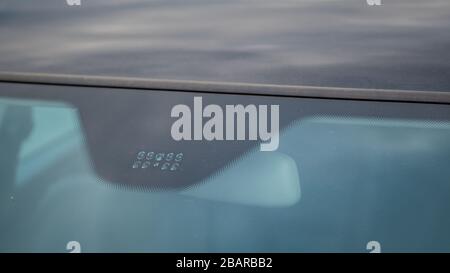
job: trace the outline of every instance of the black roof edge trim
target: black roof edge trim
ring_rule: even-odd
[[[86,87],[101,87],[134,89],[199,92],[254,95],[279,96],[313,98],[338,99],[382,101],[427,103],[450,104],[450,92],[377,89],[329,87],[284,85],[239,83],[211,82],[154,79],[119,77],[56,74],[30,73],[4,72],[0,72],[0,82],[60,85]]]

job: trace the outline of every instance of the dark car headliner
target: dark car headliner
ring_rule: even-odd
[[[450,91],[450,2],[446,0],[384,0],[382,7],[369,7],[364,0],[293,0],[268,1],[236,0],[219,1],[203,0],[152,1],[148,0],[83,0],[80,7],[68,7],[64,0],[19,1],[5,0],[0,3],[0,71],[77,74],[96,76],[111,76],[187,80],[275,84],[432,91]]]

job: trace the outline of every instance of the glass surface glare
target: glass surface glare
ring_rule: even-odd
[[[170,134],[170,106],[151,115],[153,107],[174,105],[191,99],[199,93],[159,91],[125,90],[1,83],[0,91],[0,252],[66,252],[66,243],[73,241],[79,242],[84,252],[265,252],[367,252],[366,244],[371,241],[379,241],[384,252],[450,251],[450,105],[356,101],[216,94],[200,94],[207,103],[280,104],[280,144],[277,152],[261,152],[257,145],[246,146],[236,142],[225,144],[205,141],[197,144],[171,142]],[[164,175],[175,175],[170,179],[187,181],[194,177],[203,177],[180,188],[152,187]],[[164,171],[149,168],[136,170],[131,167],[136,159],[146,162],[171,162]],[[149,188],[133,188],[130,183],[136,171],[144,175]],[[109,152],[117,137],[125,148],[116,154],[118,158],[100,156]],[[137,123],[135,128],[148,127],[148,131],[118,134],[131,123]],[[135,105],[126,104],[132,101],[148,104],[148,110],[135,112]],[[155,131],[162,134],[157,140],[138,135]],[[233,155],[219,167],[220,156],[231,151]],[[102,111],[93,106],[97,101],[102,101]],[[169,172],[175,162],[180,170]],[[116,108],[118,102],[124,103],[129,107]]]

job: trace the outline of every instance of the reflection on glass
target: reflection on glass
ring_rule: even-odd
[[[0,194],[0,251],[46,251],[65,252],[65,245],[71,241],[79,241],[85,251],[206,252],[210,251],[233,252],[348,251],[365,252],[367,243],[374,240],[381,244],[383,251],[450,251],[450,221],[447,216],[450,209],[450,123],[445,120],[393,118],[335,115],[310,115],[293,120],[281,131],[279,151],[268,153],[253,149],[204,180],[189,188],[180,190],[141,191],[112,185],[97,175],[85,141],[85,134],[76,108],[63,103],[1,98],[0,103]],[[144,168],[145,162],[158,162],[161,170],[183,172],[180,163],[185,155],[177,152],[156,152],[154,161],[146,161],[150,151],[132,153],[135,160],[141,158],[138,168]],[[325,101],[283,98],[278,100],[286,113],[300,111],[312,103],[326,104]],[[209,162],[197,161],[196,171],[201,171]],[[435,115],[449,111],[444,106],[436,107]],[[394,104],[383,103],[386,111]],[[335,101],[334,105],[352,103]],[[414,105],[419,113],[422,106]]]

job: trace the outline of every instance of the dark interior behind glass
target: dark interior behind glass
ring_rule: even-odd
[[[81,242],[84,252],[126,252],[130,251],[171,252],[334,252],[366,252],[366,243],[375,240],[381,243],[385,252],[406,251],[450,251],[450,221],[447,217],[450,207],[450,105],[442,104],[343,100],[228,94],[205,93],[27,84],[0,83],[0,243],[0,252],[52,251],[65,253],[67,241]],[[258,142],[240,141],[180,141],[174,141],[170,134],[170,109],[177,104],[192,104],[194,96],[202,96],[204,104],[277,104],[280,108],[280,145],[276,152],[260,152]],[[140,151],[183,154],[182,168],[176,172],[164,172],[157,168],[133,169],[134,158]]]

